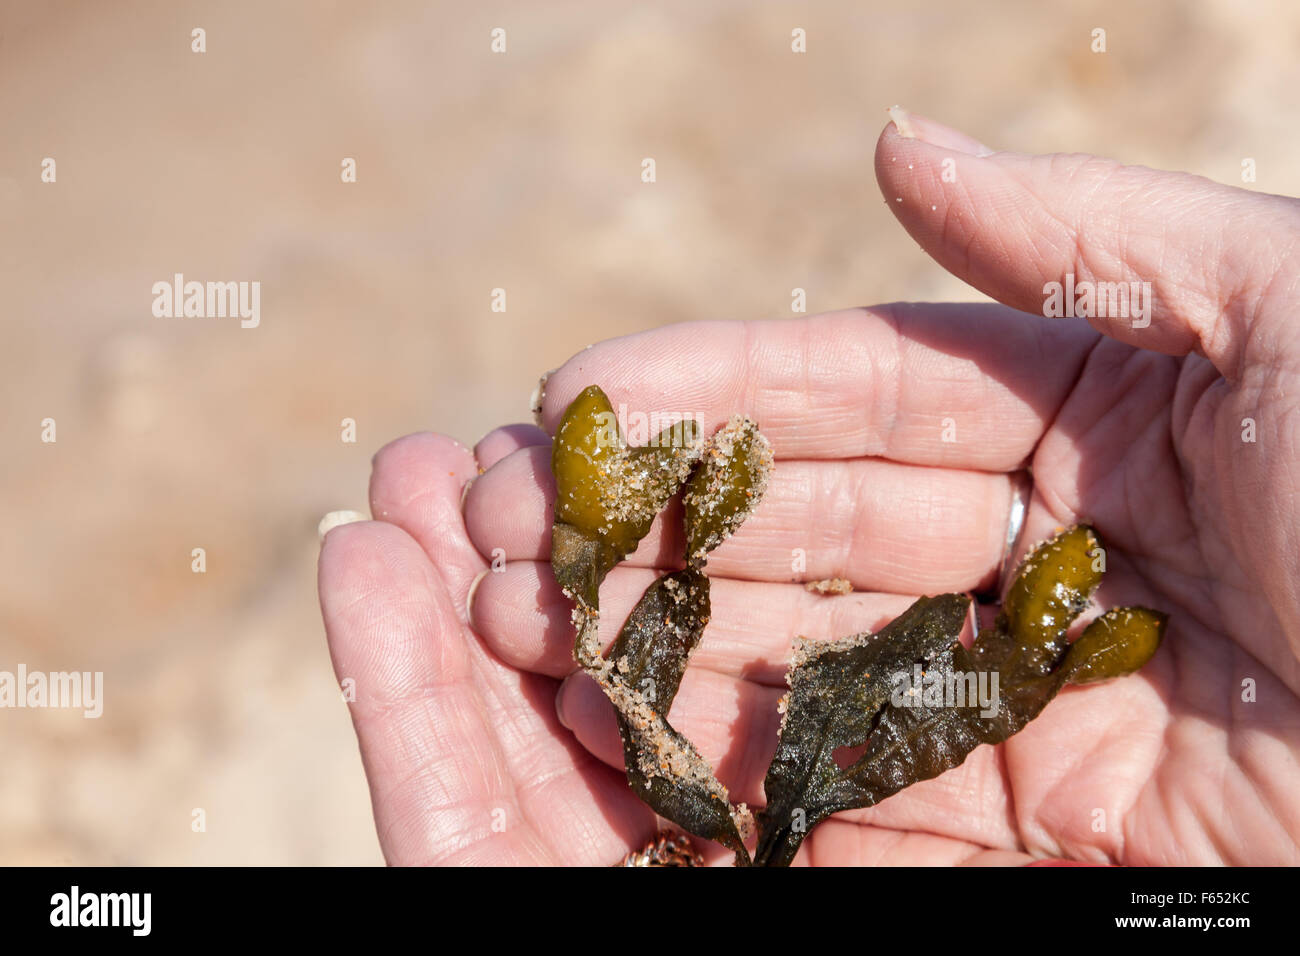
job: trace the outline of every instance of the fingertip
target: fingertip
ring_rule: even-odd
[[[876,145],[875,168],[884,199],[902,225],[929,255],[961,280],[1010,307],[1056,321],[1082,319],[1103,335],[1151,351],[1180,356],[1198,350],[1230,381],[1240,377],[1244,343],[1276,279],[1276,269],[1256,267],[1259,262],[1276,262],[1279,249],[1289,249],[1294,231],[1294,202],[1179,173],[1134,166],[1083,153],[1035,155],[994,151],[963,134],[912,113],[887,125]]]
[[[573,728],[568,721],[562,702],[562,698],[564,694],[564,684],[568,682],[566,678],[557,691],[554,703],[556,718],[560,725],[572,732]]]
[[[381,521],[358,521],[337,526],[328,530],[322,540],[318,563],[319,598],[328,641],[336,662],[349,654],[361,635],[365,634],[375,606],[395,590],[406,592],[427,590],[431,580],[427,560],[415,542],[398,527]]]
[[[324,540],[328,533],[335,528],[348,524],[369,520],[365,514],[354,510],[338,510],[329,512],[323,516],[317,526],[318,536],[323,545]]]
[[[991,155],[996,151],[963,132],[895,105],[887,109],[891,121],[882,132],[879,142],[884,144],[894,140],[913,140],[933,146],[981,158]]]
[[[453,681],[465,675],[468,664],[463,645],[456,638],[460,623],[449,593],[420,545],[400,527],[380,520],[345,524],[330,530],[324,540],[319,562],[320,599],[327,641],[337,678],[355,681],[354,713],[367,714],[420,692],[436,683]]]
[[[336,590],[335,586],[343,580],[341,573],[360,551],[367,547],[375,532],[376,521],[356,521],[338,524],[325,529],[320,539],[320,550],[318,558],[318,576],[322,590],[321,596],[323,605],[326,597],[326,588],[329,587],[331,595]]]
[[[643,385],[656,378],[654,365],[665,357],[646,347],[652,341],[664,342],[664,337],[655,333],[667,333],[667,338],[672,339],[671,327],[666,330],[652,330],[590,344],[547,375],[539,397],[538,425],[548,434],[553,434],[570,403],[586,388],[598,384],[616,406],[621,397],[619,387],[634,376]],[[679,360],[675,360],[672,367],[675,373],[680,374]]]
[[[474,608],[474,602],[477,591],[481,583],[487,575],[491,572],[491,568],[483,568],[474,578],[469,586],[465,601],[465,619],[470,623],[471,627],[475,627]]]
[[[591,383],[591,373],[577,374],[580,370],[576,364],[580,358],[588,355],[594,346],[588,345],[585,349],[556,369],[548,372],[543,382],[539,382],[534,415],[538,427],[548,434],[554,434],[564,411],[582,389]]]
[[[511,453],[525,447],[549,444],[551,440],[550,436],[537,425],[522,423],[516,423],[499,427],[487,433],[474,447],[473,454],[480,470],[485,471]]]
[[[428,482],[432,479],[438,487],[454,486],[455,498],[459,500],[461,486],[478,474],[478,466],[473,452],[454,438],[434,432],[418,432],[395,439],[384,446],[372,457],[371,499],[373,504],[377,499],[384,503],[403,501],[412,493],[428,490]],[[382,516],[371,507],[377,519]]]
[[[341,606],[357,599],[357,592],[374,588],[397,571],[410,567],[412,557],[427,561],[415,542],[401,529],[388,523],[374,520],[362,520],[341,524],[329,529],[321,540],[321,547],[318,563],[318,575],[321,581],[323,604],[327,597]]]
[[[553,519],[554,481],[549,465],[549,448],[542,446],[529,446],[508,454],[472,483],[464,501],[463,515],[468,537],[482,558],[489,560],[498,549],[509,561],[521,558],[543,559],[549,556],[550,530]]]
[[[556,715],[561,724],[571,730],[580,744],[601,761],[616,767],[623,767],[622,744],[616,721],[614,708],[597,683],[587,674],[579,669],[561,683],[556,695]]]
[[[462,494],[478,473],[478,465],[471,450],[449,436],[426,432],[406,436],[386,445],[374,457],[370,486],[370,508],[375,519],[398,526],[418,542],[432,561],[451,594],[460,596],[483,564],[465,530],[462,508]]]

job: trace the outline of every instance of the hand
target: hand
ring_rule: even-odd
[[[1166,644],[1137,676],[1065,691],[1024,731],[999,748],[980,747],[958,768],[868,809],[832,817],[806,840],[799,861],[825,864],[1013,862],[1044,856],[1133,865],[1300,862],[1300,698],[1300,442],[1300,262],[1298,202],[1085,156],[995,154],[957,132],[899,112],[878,143],[875,167],[885,198],[907,230],[940,264],[1005,305],[895,305],[788,321],[682,324],[603,343],[578,355],[550,377],[542,417],[549,431],[580,388],[595,382],[630,410],[699,413],[708,434],[736,410],[752,415],[772,442],[779,461],[766,499],[748,523],[710,558],[714,614],[670,715],[712,762],[734,798],[761,806],[791,636],[834,637],[881,626],[918,596],[996,584],[1016,471],[1032,464],[1034,488],[1020,550],[1062,525],[1091,520],[1108,548],[1103,605],[1138,603],[1170,613]],[[612,709],[588,677],[572,674],[570,604],[556,589],[548,563],[552,489],[547,434],[528,425],[493,431],[472,453],[444,437],[417,434],[379,453],[370,491],[375,520],[329,533],[321,555],[321,601],[338,676],[355,679],[354,715],[385,855],[390,862],[613,863],[653,835],[655,819],[628,791]],[[1154,297],[1148,324],[1125,317],[1043,318],[1046,282],[1149,282]],[[602,587],[603,636],[608,642],[654,574],[681,551],[672,509]],[[846,576],[856,593],[821,598],[799,581]],[[485,574],[495,548],[505,566]],[[791,572],[799,548],[807,570]]]

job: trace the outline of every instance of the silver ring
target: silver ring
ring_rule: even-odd
[[[1006,584],[1011,562],[1016,552],[1020,537],[1024,527],[1028,508],[1032,494],[1033,484],[1031,472],[1026,468],[1011,475],[1012,491],[1007,529],[997,577],[997,591],[999,598]]]

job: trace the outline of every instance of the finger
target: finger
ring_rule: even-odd
[[[476,444],[473,453],[480,469],[485,471],[512,452],[524,447],[536,445],[550,445],[552,438],[534,424],[518,423],[499,427],[490,432]]]
[[[731,801],[764,806],[763,780],[776,746],[780,719],[776,704],[785,691],[714,673],[688,669],[668,716],[672,726],[693,743],[713,767],[719,780],[729,789]],[[1014,805],[1000,748],[979,747],[959,766],[936,778],[919,782],[874,807],[848,812],[841,819],[901,830],[920,830],[1006,850],[1020,849]],[[557,696],[557,712],[582,745],[612,767],[623,768],[623,753],[613,708],[597,685],[581,671],[564,681]]]
[[[1298,269],[1295,237],[1300,227],[1300,204],[1296,200],[1232,188],[1195,176],[1127,165],[1083,154],[1038,156],[982,150],[961,134],[900,111],[880,136],[875,155],[876,174],[888,205],[920,246],[951,272],[1003,303],[1044,316],[1053,283],[1103,283],[1109,304],[1094,300],[1088,320],[1099,331],[1130,344],[1177,356],[1199,350],[1229,379],[1239,379],[1248,326],[1264,321],[1262,348],[1274,348],[1286,331],[1267,305],[1294,291]],[[1132,296],[1133,284],[1151,308],[1149,315],[1109,299],[1110,292]]]
[[[762,503],[736,534],[709,556],[711,575],[771,581],[812,580],[843,576],[859,590],[914,594],[977,589],[990,580],[1001,557],[1013,494],[1010,479],[1004,474],[919,467],[872,459],[843,461],[784,461],[777,464]],[[465,517],[470,537],[482,555],[501,549],[507,561],[549,559],[554,487],[547,448],[533,446],[512,454],[477,479],[466,496]],[[632,566],[676,566],[684,550],[679,507],[671,507],[661,514],[628,562]]]
[[[809,835],[796,860],[796,865],[827,866],[1017,866],[1029,864],[1033,858],[1029,854],[1003,849],[991,849],[969,840],[940,836],[931,833],[902,830],[862,824],[834,816],[820,825]]]
[[[342,526],[326,535],[320,561],[321,602],[335,671],[354,697],[351,707],[385,858],[394,864],[461,863],[495,864],[610,863],[651,835],[654,820],[621,780],[567,739],[553,710],[554,683],[497,665],[469,640],[459,621],[458,609],[418,544],[401,530],[381,521]]]
[[[467,537],[460,508],[462,487],[477,469],[469,450],[447,437],[421,433],[392,443],[376,455],[371,508],[408,532],[380,523],[414,568],[433,577],[428,589],[432,611],[416,581],[404,580],[400,568],[365,566],[375,576],[377,596],[353,606],[354,615],[375,604],[382,631],[367,641],[365,627],[345,620],[339,631],[374,649],[379,709],[373,714],[363,710],[364,679],[358,676],[354,719],[375,798],[376,817],[386,849],[407,862],[610,863],[649,836],[654,820],[620,779],[579,747],[561,728],[553,708],[553,683],[514,671],[494,660],[466,628],[468,591],[484,564]],[[386,618],[424,626],[423,640],[393,645]],[[388,689],[381,680],[406,668],[418,679]],[[412,551],[418,547],[426,555],[422,563]]]
[[[785,689],[768,687],[692,668],[686,671],[668,717],[673,727],[686,736],[712,765],[719,780],[729,787],[731,801],[762,804],[762,781],[771,758],[780,719],[776,706]],[[621,771],[624,767],[623,751],[613,706],[593,679],[579,670],[562,683],[556,698],[556,710],[563,724],[572,729],[576,740],[598,759]]]
[[[1047,326],[995,305],[893,305],[783,321],[683,323],[600,343],[581,352],[548,378],[541,423],[552,434],[565,408],[583,388],[596,383],[606,391],[627,432],[650,431],[651,416],[674,412],[699,418],[707,435],[737,412],[750,415],[771,440],[778,459],[882,457],[906,463],[1007,471],[1023,464],[1067,393],[1097,335],[1080,323]]]
[[[719,578],[711,580],[709,628],[691,660],[691,668],[699,668],[783,689],[794,635],[827,639],[876,630],[905,610],[916,598],[907,595],[856,592],[836,597],[811,593],[801,584],[768,583]],[[499,572],[485,575],[473,592],[469,617],[476,632],[502,661],[522,669],[559,678],[574,671],[572,601],[563,595],[547,562],[518,561],[505,564]],[[617,567],[601,586],[601,646],[611,645],[631,610],[658,574],[652,569]]]
[[[421,545],[444,582],[448,592],[459,607],[461,621],[465,618],[464,608],[470,584],[487,565],[469,542],[459,505],[464,487],[478,474],[478,467],[472,453],[457,441],[446,436],[426,432],[409,435],[389,443],[374,456],[370,486],[371,513],[375,518],[401,528]]]
[[[490,729],[481,718],[482,708],[474,694],[470,661],[463,644],[452,637],[461,628],[453,605],[424,552],[403,530],[382,522],[348,524],[329,532],[322,545],[319,574],[323,616],[336,675],[353,700],[351,706],[383,848],[389,863],[429,862],[436,845],[471,830],[468,814],[511,801],[504,775],[489,772],[495,763]],[[430,842],[424,821],[431,813],[438,838]]]

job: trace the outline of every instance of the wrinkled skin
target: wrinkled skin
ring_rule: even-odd
[[[778,462],[766,500],[744,527],[712,555],[713,617],[670,716],[709,759],[736,799],[761,805],[790,635],[836,636],[883,624],[921,594],[984,587],[994,581],[1009,507],[1010,471],[1032,462],[1036,484],[1021,548],[1080,518],[1094,522],[1109,548],[1101,604],[1141,604],[1170,614],[1165,645],[1137,676],[1063,692],[1029,728],[999,748],[981,747],[960,767],[865,810],[833,817],[806,841],[799,863],[1016,863],[1037,856],[1132,864],[1300,863],[1300,670],[1299,469],[1300,207],[1296,201],[1083,156],[989,155],[966,136],[913,116],[914,139],[888,125],[877,147],[876,172],[889,206],[924,249],[951,271],[1007,305],[895,305],[789,321],[681,324],[595,346],[550,377],[543,417],[548,430],[583,386],[598,381],[614,399],[703,413],[706,434],[738,409],[754,417],[772,441]],[[651,836],[655,823],[627,788],[611,706],[585,676],[571,678],[569,607],[546,566],[550,521],[547,435],[527,425],[493,431],[473,451],[429,433],[397,440],[377,455],[370,496],[378,521],[336,528],[324,541],[319,584],[335,670],[357,682],[353,711],[383,850],[391,863],[612,863]],[[1072,271],[1079,279],[1151,281],[1156,301],[1149,328],[1133,330],[1126,319],[1042,319],[1043,284]],[[680,538],[662,516],[635,554],[608,577],[601,592],[607,642],[661,564],[680,553]],[[847,576],[858,591],[846,597],[816,597],[797,580]],[[469,592],[494,547],[505,548],[508,565]],[[806,549],[807,571],[791,574],[792,548]],[[943,158],[956,157],[957,183],[941,180]],[[1242,442],[1243,417],[1256,421],[1257,442]],[[941,441],[946,418],[955,424],[957,441]],[[1242,702],[1245,679],[1253,680],[1255,703]]]

